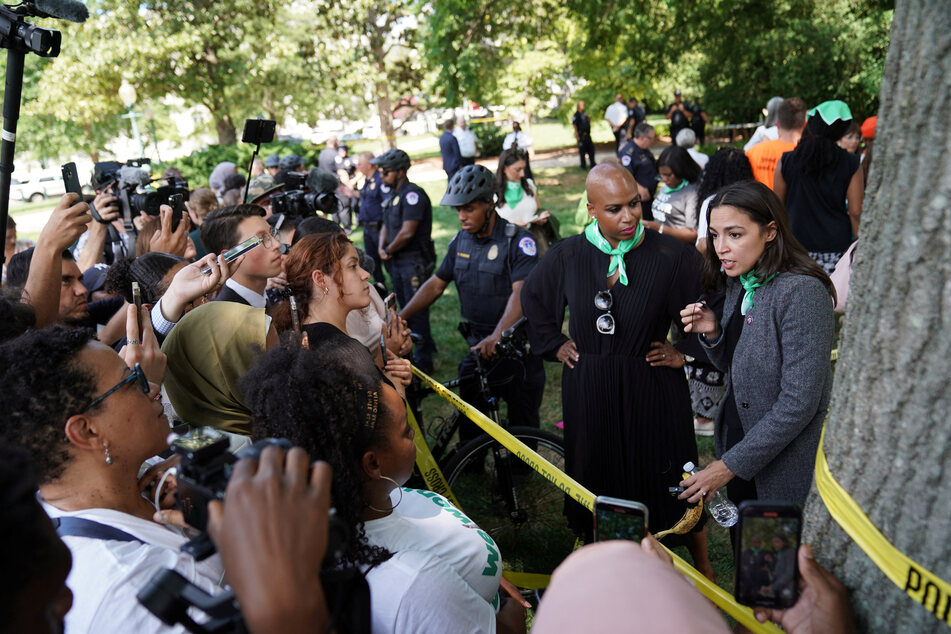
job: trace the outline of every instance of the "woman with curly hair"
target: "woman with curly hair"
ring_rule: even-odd
[[[297,307],[296,316],[290,301],[280,303],[274,310],[275,325],[280,333],[292,329],[296,317],[306,346],[312,347],[320,342],[330,342],[349,351],[351,355],[383,369],[392,381],[407,385],[412,377],[408,361],[397,358],[392,352],[388,352],[389,360],[373,359],[368,348],[350,336],[347,327],[347,317],[351,311],[366,309],[370,304],[369,273],[360,266],[359,256],[354,245],[343,231],[306,235],[293,246],[284,264],[288,288]],[[387,335],[385,324],[379,335]]]
[[[415,457],[414,432],[407,422],[406,409],[397,392],[379,377],[355,369],[345,350],[328,341],[312,341],[311,353],[289,342],[272,350],[243,378],[242,385],[253,416],[254,438],[281,437],[308,451],[312,459],[326,460],[333,468],[332,498],[339,517],[351,528],[344,561],[363,567],[370,589],[373,632],[524,632],[524,609],[512,599],[499,599],[502,560],[494,540],[437,493],[402,488],[413,472]]]
[[[660,177],[664,183],[653,200],[651,210],[654,220],[643,222],[645,227],[662,233],[666,233],[688,244],[694,244],[697,237],[697,186],[701,173],[701,169],[684,147],[672,146],[665,149],[660,156],[657,163]]]
[[[74,596],[72,607],[65,618],[65,631],[146,634],[170,631],[168,627],[138,603],[134,595],[162,568],[172,568],[206,592],[219,593],[224,571],[217,556],[197,562],[179,549],[187,540],[180,530],[153,521],[157,509],[142,495],[149,476],[137,476],[143,462],[165,450],[170,427],[154,387],[139,366],[131,370],[115,351],[93,339],[90,330],[54,327],[31,331],[0,346],[0,408],[5,414],[1,440],[27,449],[39,471],[39,499],[71,552],[73,566],[66,581]],[[107,537],[96,538],[79,530],[106,531]]]

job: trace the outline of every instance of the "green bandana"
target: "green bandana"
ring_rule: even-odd
[[[849,121],[853,118],[852,114],[848,106],[845,102],[839,100],[825,101],[807,112],[808,116],[813,117],[817,115],[828,125],[832,125],[836,120]]]
[[[666,193],[670,193],[675,192],[680,190],[690,183],[685,179],[681,179],[681,183],[677,187],[671,188],[665,185],[665,189]]]
[[[620,240],[617,248],[612,248],[609,242],[604,238],[599,229],[597,222],[593,222],[586,227],[584,232],[587,240],[602,252],[611,256],[607,277],[613,276],[615,269],[619,271],[619,282],[623,285],[627,285],[628,280],[624,263],[624,255],[639,244],[642,240],[644,232],[642,223],[638,223],[634,237],[629,240]]]
[[[507,181],[505,195],[504,195],[506,203],[510,208],[515,208],[523,198],[524,192],[521,182],[517,181]]]
[[[741,307],[741,314],[746,315],[749,310],[753,307],[753,300],[756,289],[766,284],[778,274],[776,273],[770,275],[766,280],[761,282],[757,277],[754,270],[739,275],[739,280],[745,292]]]

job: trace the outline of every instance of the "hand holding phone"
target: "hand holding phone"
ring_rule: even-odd
[[[743,605],[785,609],[794,605],[798,597],[798,568],[797,553],[800,541],[801,523],[801,511],[797,505],[755,500],[748,500],[740,505],[738,529],[740,533],[740,545],[736,557],[736,579],[734,596]]]
[[[237,258],[263,243],[261,236],[251,236],[251,237],[225,252],[221,257],[224,262],[230,263],[237,259]],[[203,266],[200,271],[204,275],[211,275],[211,268],[207,266]]]
[[[385,322],[388,327],[392,324],[394,319],[398,316],[396,308],[396,293],[390,293],[384,300],[384,312]]]
[[[594,541],[606,541],[616,539],[623,539],[639,542],[647,535],[648,517],[648,510],[646,506],[639,502],[604,496],[598,496],[595,500],[594,527]]]

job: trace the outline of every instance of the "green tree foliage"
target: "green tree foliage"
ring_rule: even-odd
[[[546,71],[551,72],[551,62],[562,61],[559,71],[565,69],[562,43],[552,46],[560,27],[558,17],[564,13],[559,3],[548,0],[531,0],[523,2],[513,2],[502,0],[435,0],[427,5],[422,40],[426,59],[438,72],[434,78],[433,89],[450,105],[459,105],[464,97],[483,103],[499,99],[505,90],[504,84],[507,78],[511,95],[512,67],[516,60],[526,61],[521,71],[532,69],[531,75],[536,82],[544,82]],[[524,92],[524,79],[515,82],[517,87],[514,92],[520,97]],[[532,52],[536,53],[531,61],[525,60]]]
[[[417,94],[423,78],[424,71],[417,51],[417,0],[352,0],[348,2],[333,0],[314,0],[319,20],[316,28],[326,36],[326,47],[336,51],[343,66],[337,69],[334,88],[338,100],[345,102],[351,99],[375,102],[386,147],[391,147],[395,141],[395,129],[393,121],[394,103]]]
[[[612,0],[570,0],[567,4],[571,20],[580,25],[578,39],[567,45],[573,72],[586,82],[575,96],[586,100],[591,112],[602,112],[618,93],[646,98],[655,111],[670,100],[673,88],[681,88],[690,99],[699,99],[714,117],[730,121],[756,121],[766,101],[773,95],[802,97],[810,106],[833,97],[845,100],[857,114],[870,114],[876,110],[893,4],[887,0],[813,0],[664,0],[617,3]]]
[[[754,0],[698,4],[696,17],[692,20],[698,27],[691,32],[693,46],[704,54],[697,68],[706,107],[712,113],[731,120],[755,121],[767,100],[773,95],[802,97],[810,107],[828,99],[843,99],[857,115],[868,116],[876,111],[892,11],[886,7],[860,2],[839,2]]]

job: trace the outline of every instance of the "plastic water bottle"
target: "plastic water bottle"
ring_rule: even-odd
[[[715,521],[722,526],[728,528],[734,526],[738,520],[738,510],[735,504],[724,494],[721,488],[712,497],[709,502],[706,502],[706,507]],[[700,471],[693,462],[687,462],[683,467],[684,472],[694,475]]]

